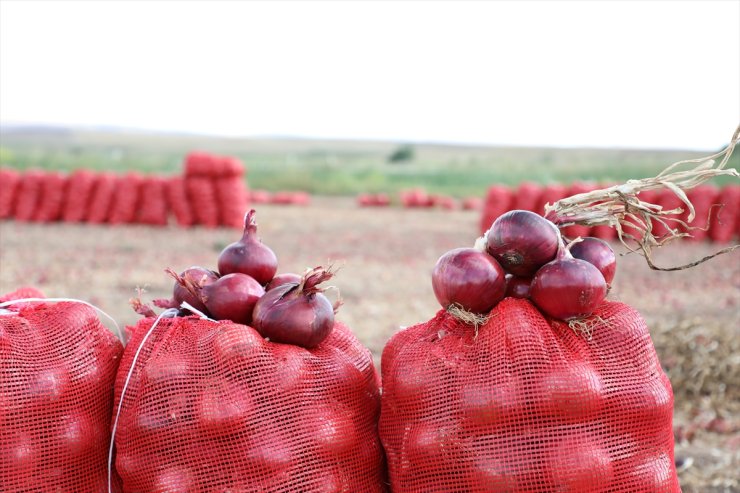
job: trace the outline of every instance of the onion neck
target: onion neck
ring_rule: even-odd
[[[257,233],[256,210],[252,209],[245,214],[244,223],[244,227],[242,239],[242,243],[251,240],[251,237]]]

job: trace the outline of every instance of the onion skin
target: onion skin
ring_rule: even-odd
[[[265,288],[266,291],[269,291],[279,286],[290,283],[298,285],[301,281],[301,277],[297,274],[291,273],[285,273],[276,276],[269,282]]]
[[[486,234],[486,246],[488,253],[494,257],[507,272],[519,277],[532,277],[540,267],[554,259],[558,251],[560,236],[557,227],[539,215],[529,211],[519,210],[514,210],[506,213],[496,219]]]
[[[248,325],[252,322],[252,314],[256,303],[265,293],[264,289],[256,280],[245,274],[239,273],[234,273],[223,276],[216,281],[199,289],[201,298],[211,316],[219,320],[230,320],[236,323]]]
[[[583,260],[565,257],[551,262],[542,267],[533,278],[530,291],[530,298],[541,311],[553,318],[568,321],[589,316],[603,301],[607,292],[607,287],[603,276],[599,270],[592,264]]]
[[[455,304],[460,306],[467,311],[478,314],[487,313],[504,297],[506,288],[505,277],[505,272],[496,260],[486,253],[473,248],[458,248],[450,251],[441,256],[434,268],[432,275],[432,284],[435,295],[442,307],[446,309]]]
[[[530,278],[522,278],[520,277],[507,275],[506,294],[504,296],[522,299],[529,299],[532,279]]]
[[[243,235],[240,241],[228,245],[220,254],[218,260],[218,268],[221,275],[236,273],[242,273],[250,276],[263,286],[272,280],[277,270],[278,264],[276,255],[270,248],[263,244],[257,236],[257,227],[255,219],[256,211],[252,210],[246,214]]]
[[[608,286],[610,286],[616,271],[616,257],[613,250],[607,242],[598,238],[586,237],[581,241],[573,244],[570,248],[571,255],[575,258],[587,261],[597,267],[602,274]]]
[[[176,308],[180,306],[182,302],[186,302],[200,311],[207,312],[207,308],[198,297],[195,296],[183,286],[179,282],[175,282],[173,292],[173,298],[176,305]],[[218,274],[202,267],[192,266],[187,269],[180,274],[181,277],[188,277],[203,286],[209,285],[219,278]]]
[[[255,304],[253,316],[253,327],[264,337],[274,342],[294,345],[310,349],[317,346],[328,337],[334,326],[335,308],[316,285],[332,277],[332,273],[318,266],[306,274],[301,280],[300,284],[287,283],[271,289]]]

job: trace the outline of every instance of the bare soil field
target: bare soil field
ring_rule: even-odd
[[[638,255],[621,256],[610,299],[623,301],[637,308],[648,322],[660,358],[674,386],[676,453],[684,493],[740,492],[740,439],[740,252],[733,252],[686,271],[654,273]],[[430,273],[438,257],[450,248],[472,245],[476,237],[478,213],[467,211],[443,212],[437,210],[359,209],[350,198],[316,198],[310,207],[259,206],[257,218],[263,240],[277,253],[280,263],[279,272],[301,272],[307,267],[331,262],[341,267],[335,282],[345,302],[338,315],[372,351],[378,363],[384,342],[399,328],[430,319],[439,308],[431,288]],[[146,289],[144,301],[171,295],[172,280],[162,271],[168,266],[178,271],[193,264],[214,268],[221,248],[240,237],[238,230],[98,226],[57,224],[46,225],[0,222],[0,293],[25,285],[38,286],[49,297],[69,297],[90,301],[111,315],[122,325],[133,323],[139,318],[127,304],[139,286]],[[707,255],[719,247],[713,244],[685,242],[668,246],[655,257],[660,266],[685,263]]]

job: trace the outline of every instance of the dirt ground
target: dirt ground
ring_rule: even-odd
[[[676,453],[684,493],[740,492],[740,369],[740,250],[714,259],[691,270],[676,272],[653,272],[638,255],[621,256],[610,299],[623,301],[637,308],[648,322],[659,356],[674,386]],[[358,208],[350,199],[316,198],[310,207],[259,206],[258,219],[262,240],[276,251],[280,262],[279,272],[296,272],[330,261],[341,267],[335,282],[345,302],[339,316],[372,351],[378,361],[384,343],[398,328],[429,319],[439,309],[431,288],[430,273],[438,257],[450,248],[472,245],[476,237],[478,216],[476,212]],[[137,226],[111,228],[96,226],[59,224],[42,225],[0,222],[0,293],[25,285],[39,286],[49,297],[69,297],[90,301],[114,317],[123,326],[139,319],[127,304],[138,286],[146,288],[145,299],[170,296],[172,281],[162,271],[167,266],[179,271],[193,264],[214,268],[221,248],[240,237],[237,230],[178,229]],[[665,248],[656,258],[662,265],[685,263],[713,252],[717,245],[685,242]]]

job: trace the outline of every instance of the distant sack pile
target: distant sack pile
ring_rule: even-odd
[[[80,222],[98,224],[144,224],[164,227],[172,218],[182,227],[197,225],[209,227],[241,227],[248,199],[244,165],[237,158],[225,156],[218,156],[194,151],[185,157],[183,176],[145,176],[135,172],[120,175],[108,172],[97,172],[89,170],[77,170],[68,175],[57,171],[30,170],[23,172],[8,168],[0,168],[0,219],[36,222]]]
[[[691,227],[690,235],[684,238],[696,241],[709,240],[716,242],[725,243],[740,235],[740,186],[734,184],[726,185],[720,188],[713,185],[706,184],[687,190],[687,197],[692,203],[695,209],[695,218],[687,225]],[[565,197],[587,192],[608,186],[591,183],[576,182],[570,185],[553,184],[542,186],[527,181],[514,188],[498,185],[494,185],[489,188],[484,202],[479,231],[485,232],[498,217],[511,210],[527,210],[542,215],[545,211],[545,204],[551,204]],[[666,224],[654,223],[653,234],[660,238],[668,233],[666,225],[682,233],[689,232],[688,228],[679,221],[687,221],[688,210],[679,197],[667,190],[645,190],[640,193],[640,200],[661,206],[664,211],[681,209],[681,211],[666,218]],[[565,235],[572,238],[591,236],[607,240],[616,238],[616,229],[606,226],[595,226],[573,225],[562,229]],[[625,228],[625,233],[632,234],[629,228]]]

